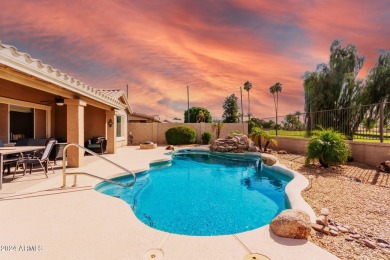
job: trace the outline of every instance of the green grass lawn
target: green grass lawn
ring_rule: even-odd
[[[353,141],[360,142],[366,142],[379,143],[379,134],[367,134],[359,133],[355,135]],[[278,130],[278,136],[283,137],[305,138],[306,132],[307,131],[296,131],[282,130]],[[385,135],[384,133],[384,143],[390,143],[390,133],[386,133]],[[269,130],[265,130],[269,132],[269,134],[275,136],[277,132],[273,129]]]
[[[278,130],[278,136],[290,136],[305,137],[305,135],[306,131],[296,131],[282,130]],[[271,130],[266,130],[268,131],[270,135],[276,135],[276,131],[273,129]]]

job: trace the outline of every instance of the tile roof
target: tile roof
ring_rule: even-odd
[[[0,40],[0,63],[20,71],[36,77],[81,95],[95,100],[118,109],[125,109],[126,105],[118,99],[123,94],[119,94],[120,91],[114,90],[103,90],[92,87],[58,70],[47,64],[44,64],[41,60],[33,58],[28,54],[17,50],[14,46],[3,44]],[[114,93],[118,93],[115,96]]]

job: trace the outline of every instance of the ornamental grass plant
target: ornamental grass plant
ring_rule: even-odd
[[[307,150],[305,164],[308,165],[312,161],[318,159],[321,166],[326,168],[330,165],[335,165],[346,162],[351,153],[349,145],[346,141],[344,135],[330,128],[331,129],[324,129],[318,130],[313,132],[313,135],[307,145]]]

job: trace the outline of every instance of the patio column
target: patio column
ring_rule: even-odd
[[[75,143],[84,146],[84,107],[86,106],[86,102],[82,100],[78,99],[65,99],[65,103],[67,106],[67,143]],[[83,164],[84,154],[84,150],[83,150],[73,146],[68,148],[67,153],[67,165],[73,167],[81,167]]]
[[[116,130],[117,126],[116,121],[116,115],[115,111],[106,111],[106,119],[107,139],[107,145],[106,150],[108,154],[114,154],[116,151]],[[112,125],[108,123],[112,121]]]

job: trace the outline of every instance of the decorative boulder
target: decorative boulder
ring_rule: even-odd
[[[170,145],[166,147],[166,150],[174,150],[174,146],[172,145]]]
[[[264,164],[268,166],[270,166],[274,165],[277,161],[276,157],[273,156],[268,154],[262,153],[261,155],[261,159]]]
[[[225,152],[229,152],[242,153],[248,150],[249,147],[253,145],[253,143],[246,135],[238,134],[233,134],[223,138],[222,138],[215,140],[211,143],[209,147],[210,151]]]
[[[248,147],[248,152],[257,152],[257,147],[253,145],[252,145]]]
[[[281,237],[291,238],[298,239],[307,239],[310,234],[311,228],[311,224],[309,215],[305,211],[299,210],[288,209],[281,212],[278,216],[274,218],[270,224],[270,227],[274,234]]]

